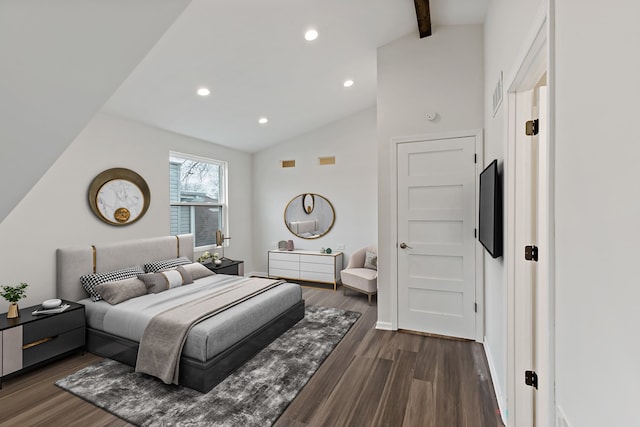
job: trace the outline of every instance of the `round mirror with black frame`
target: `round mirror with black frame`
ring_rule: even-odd
[[[335,212],[333,207],[329,200],[320,195],[312,193],[304,193],[297,196],[290,200],[285,209],[284,214],[285,225],[295,236],[305,239],[313,239],[321,237],[330,231],[335,221]]]

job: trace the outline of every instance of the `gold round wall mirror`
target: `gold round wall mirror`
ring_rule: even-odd
[[[328,233],[331,229],[335,221],[335,212],[333,207],[329,200],[320,195],[312,193],[305,193],[297,196],[290,200],[285,209],[284,214],[284,220],[288,230],[298,237],[305,239],[313,239],[321,237]]]
[[[97,217],[106,223],[113,225],[128,225],[141,218],[147,212],[150,202],[150,193],[148,185],[142,177],[134,171],[123,168],[113,168],[104,171],[97,175],[90,184],[88,197],[91,209]]]

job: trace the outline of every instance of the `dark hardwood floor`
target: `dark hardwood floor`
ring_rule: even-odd
[[[307,305],[318,305],[362,312],[362,316],[277,421],[275,426],[430,426],[435,427],[478,426],[502,426],[484,354],[481,345],[473,342],[443,339],[398,332],[374,330],[378,311],[375,306],[368,306],[366,296],[349,292],[346,297],[339,291],[305,288],[304,295]],[[38,369],[3,381],[3,387],[0,391],[0,426],[128,426],[126,422],[56,387],[54,381],[102,359],[89,353],[72,355]]]

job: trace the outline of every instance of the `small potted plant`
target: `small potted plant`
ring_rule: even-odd
[[[209,263],[213,261],[214,257],[209,251],[205,251],[198,259],[198,263],[199,262],[204,264]]]
[[[0,291],[0,295],[5,299],[10,302],[9,311],[8,309],[7,317],[8,319],[16,318],[20,316],[18,305],[17,303],[26,296],[26,289],[28,285],[26,283],[22,283],[17,286],[2,286],[2,290]]]
[[[219,265],[223,262],[222,261],[220,258],[219,254],[217,252],[213,254],[213,259],[214,264]]]

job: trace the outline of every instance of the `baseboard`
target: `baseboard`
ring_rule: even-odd
[[[376,324],[375,328],[379,330],[393,330],[392,325],[390,322],[384,322],[378,321]]]
[[[506,400],[503,394],[499,384],[494,380],[498,378],[495,366],[493,360],[491,356],[491,352],[488,346],[487,341],[485,336],[482,344],[488,364],[494,390],[502,421],[505,426],[507,425],[507,411]]]

